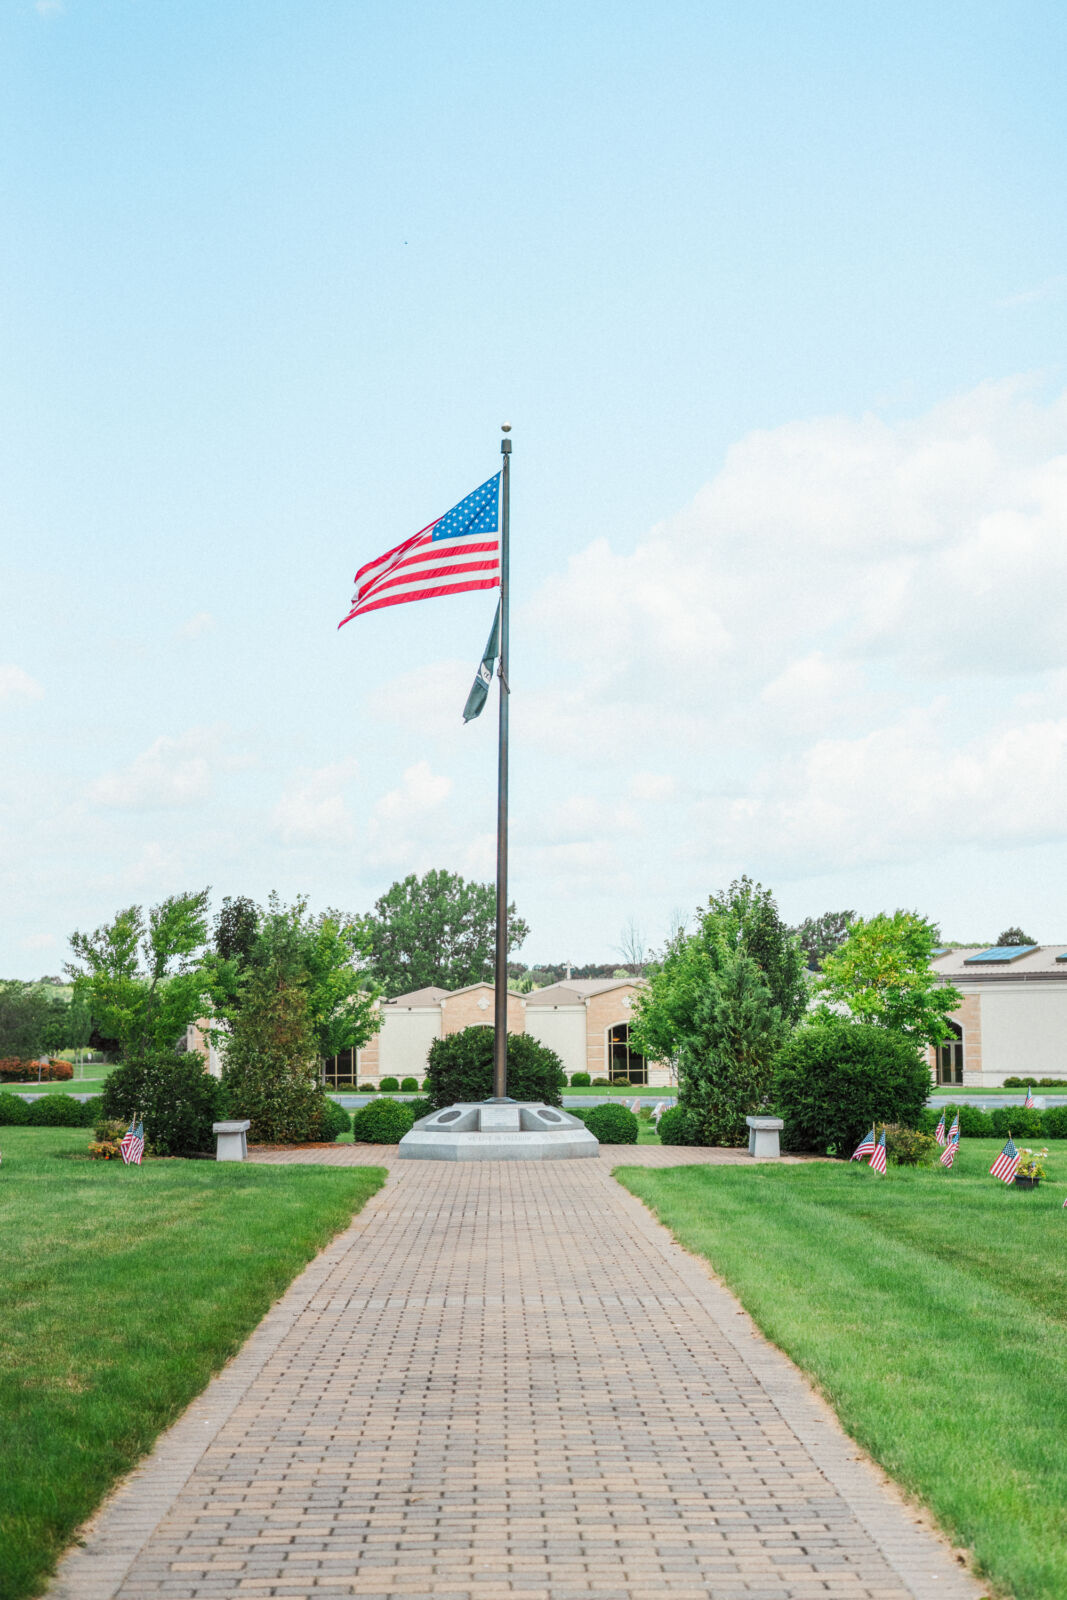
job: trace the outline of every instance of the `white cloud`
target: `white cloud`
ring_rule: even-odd
[[[176,637],[182,640],[192,641],[215,629],[217,625],[215,617],[207,611],[199,611],[182,623],[176,630]]]
[[[301,780],[283,793],[274,810],[273,825],[285,844],[349,845],[355,837],[355,823],[348,807],[345,791],[358,777],[359,764],[353,759],[320,768],[304,775]]]
[[[27,935],[20,942],[22,948],[32,951],[37,951],[54,949],[61,942],[54,933],[40,932]]]
[[[21,668],[12,664],[0,664],[0,702],[8,701],[13,702],[39,700],[44,696],[44,689],[40,684]]]
[[[405,866],[405,870],[421,871],[438,864],[442,849],[452,846],[460,831],[455,818],[442,810],[452,793],[454,781],[446,775],[434,773],[427,761],[422,760],[406,768],[400,785],[380,796],[368,825],[368,861],[375,866]]]
[[[663,803],[670,801],[676,796],[678,786],[676,776],[669,774],[646,772],[636,772],[629,777],[628,792],[630,798],[638,802]]]
[[[233,755],[224,748],[224,729],[217,728],[194,728],[177,737],[161,736],[124,768],[102,776],[89,786],[89,797],[101,806],[126,810],[150,810],[186,807],[201,804],[212,795],[215,773],[247,764],[245,758]]]

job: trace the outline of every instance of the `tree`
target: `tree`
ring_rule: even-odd
[[[1012,926],[1000,934],[995,942],[997,947],[1014,947],[1034,945],[1038,942],[1026,934],[1017,926]]]
[[[793,931],[806,955],[808,970],[819,971],[824,959],[843,943],[856,917],[854,909],[835,912],[827,912],[816,918],[807,918]]]
[[[259,993],[252,982],[256,975],[269,970],[276,981],[301,990],[314,1043],[312,1055],[325,1059],[349,1048],[362,1048],[378,1026],[374,1005],[377,990],[370,980],[366,965],[367,938],[358,922],[334,910],[311,916],[303,896],[287,907],[273,893],[264,910],[245,897],[225,900],[215,926],[215,952],[211,965],[211,984],[215,1015],[232,1029],[250,995]]]
[[[673,1061],[693,1028],[699,1002],[732,952],[748,955],[760,969],[772,1000],[787,1028],[794,1026],[807,1006],[809,992],[802,952],[796,938],[780,918],[772,892],[744,875],[723,892],[710,897],[707,908],[698,911],[698,927],[691,936],[682,928],[675,934],[640,995],[635,999],[630,1030],[631,1042],[650,1059]]]
[[[39,985],[15,980],[0,982],[0,1056],[9,1056],[27,1059],[40,1055],[49,1045],[49,1031],[54,1015],[54,1009],[47,991]]]
[[[914,912],[898,910],[891,915],[884,913],[854,924],[845,943],[825,960],[819,986],[825,1009],[843,1005],[855,1019],[900,1031],[918,1042],[936,1046],[949,1035],[946,1017],[962,1003],[962,994],[952,986],[943,982],[933,970],[930,961],[941,937],[936,925]]]
[[[361,919],[371,970],[388,997],[435,985],[450,990],[493,979],[495,944],[495,890],[493,885],[470,882],[446,870],[430,870],[421,879],[413,874],[394,884],[376,903],[373,913]],[[508,952],[522,944],[530,930],[512,903],[508,909]]]
[[[231,1113],[251,1120],[250,1137],[257,1141],[289,1143],[314,1139],[322,1126],[325,1096],[318,1079],[316,1056],[318,1042],[310,1019],[306,988],[275,956],[250,968],[243,986],[242,1003],[233,1020],[224,1055],[223,1084]]]
[[[208,986],[205,961],[208,933],[207,916],[208,890],[172,896],[150,910],[147,919],[139,906],[130,906],[90,934],[73,933],[70,942],[74,959],[66,968],[78,996],[87,998],[98,1034],[117,1041],[125,1059],[152,1050],[174,1050],[190,1024],[205,1014]]]
[[[696,1143],[735,1146],[748,1142],[747,1116],[763,1111],[767,1107],[775,1059],[789,1031],[758,963],[743,950],[728,948],[710,982],[700,991],[679,1056],[679,1106],[684,1110]]]

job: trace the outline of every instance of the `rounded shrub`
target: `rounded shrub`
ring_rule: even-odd
[[[1016,1076],[1008,1076],[1002,1082],[1001,1087],[1008,1088],[1012,1088],[1023,1087],[1026,1081],[1020,1077]]]
[[[585,1125],[601,1144],[636,1144],[638,1139],[639,1118],[620,1104],[606,1104],[590,1108],[584,1118]]]
[[[7,1092],[0,1092],[0,1126],[26,1125],[29,1120],[29,1105],[20,1097]]]
[[[358,1092],[363,1093],[376,1094],[378,1091],[376,1086],[371,1083],[363,1083],[358,1086]]]
[[[582,1071],[572,1074],[570,1080],[570,1088],[588,1087],[591,1085],[591,1075],[587,1072]]]
[[[611,1087],[611,1081],[605,1077],[597,1077],[592,1079],[592,1086],[599,1087]]]
[[[29,1115],[26,1122],[31,1126],[60,1126],[69,1127],[86,1126],[82,1103],[66,1093],[42,1097],[28,1106]]]
[[[928,1133],[890,1124],[885,1129],[888,1161],[898,1166],[928,1166],[933,1164],[939,1149],[935,1139]]]
[[[359,1110],[352,1117],[354,1141],[381,1144],[395,1144],[411,1129],[414,1119],[409,1105],[390,1099],[378,1099]]]
[[[1006,1138],[1010,1135],[1016,1139],[1041,1138],[1043,1130],[1043,1113],[1038,1109],[1015,1106],[998,1108],[991,1113],[992,1130],[997,1138]]]
[[[95,1114],[123,1121],[127,1127],[135,1117],[143,1121],[146,1140],[157,1154],[165,1155],[205,1154],[214,1151],[213,1122],[223,1119],[224,1105],[221,1083],[204,1070],[203,1058],[198,1053],[149,1052],[116,1068],[108,1078]]]
[[[1044,1077],[1039,1080],[1039,1086],[1044,1087],[1063,1087],[1065,1079],[1060,1079],[1048,1077]]]
[[[405,1104],[411,1112],[414,1123],[431,1113],[434,1108],[429,1096],[414,1097]]]
[[[994,1137],[996,1130],[994,1126],[992,1114],[978,1107],[962,1106],[959,1109],[961,1137]],[[950,1114],[946,1111],[946,1128],[951,1125],[955,1113]]]
[[[774,1073],[774,1098],[778,1113],[784,1120],[783,1147],[849,1155],[873,1123],[888,1123],[917,1128],[930,1091],[930,1073],[916,1042],[889,1028],[832,1017],[798,1027],[779,1053]]]
[[[399,1091],[399,1082],[394,1076],[387,1076],[381,1078],[379,1082],[379,1091],[383,1093],[395,1093]]]
[[[417,1094],[419,1090],[419,1083],[416,1077],[408,1076],[403,1079],[400,1084],[400,1092]]]
[[[478,1024],[432,1042],[428,1056],[429,1096],[436,1110],[461,1102],[480,1102],[493,1094],[493,1053],[494,1035],[492,1027]],[[507,1040],[508,1094],[517,1101],[533,1101],[556,1107],[562,1104],[560,1085],[561,1065],[558,1055],[530,1035],[509,1034]]]
[[[428,1078],[424,1078],[421,1083],[420,1088],[422,1093],[427,1093],[430,1088],[430,1083]]]
[[[1067,1138],[1067,1106],[1048,1108],[1043,1115],[1043,1136],[1047,1138]]]
[[[661,1144],[673,1146],[689,1146],[697,1143],[688,1115],[682,1107],[671,1107],[661,1114],[658,1125],[658,1131]]]
[[[328,1096],[325,1098],[318,1136],[319,1141],[334,1142],[341,1135],[351,1131],[352,1120],[346,1109]]]

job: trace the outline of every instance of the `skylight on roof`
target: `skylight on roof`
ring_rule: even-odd
[[[977,954],[965,958],[964,964],[987,963],[1010,963],[1039,948],[1036,944],[1023,946],[1007,946],[993,947]]]

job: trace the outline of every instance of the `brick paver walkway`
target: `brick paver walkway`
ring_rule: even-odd
[[[762,1339],[734,1300],[609,1176],[614,1160],[709,1160],[709,1153],[639,1147],[591,1161],[551,1164],[393,1163],[389,1183],[290,1289],[237,1356],[88,1528],[86,1546],[65,1558],[52,1600],[227,1600],[248,1596],[430,1600],[881,1600],[974,1600],[982,1591],[869,1466],[788,1362]],[[347,1159],[381,1163],[386,1152],[350,1149]]]

